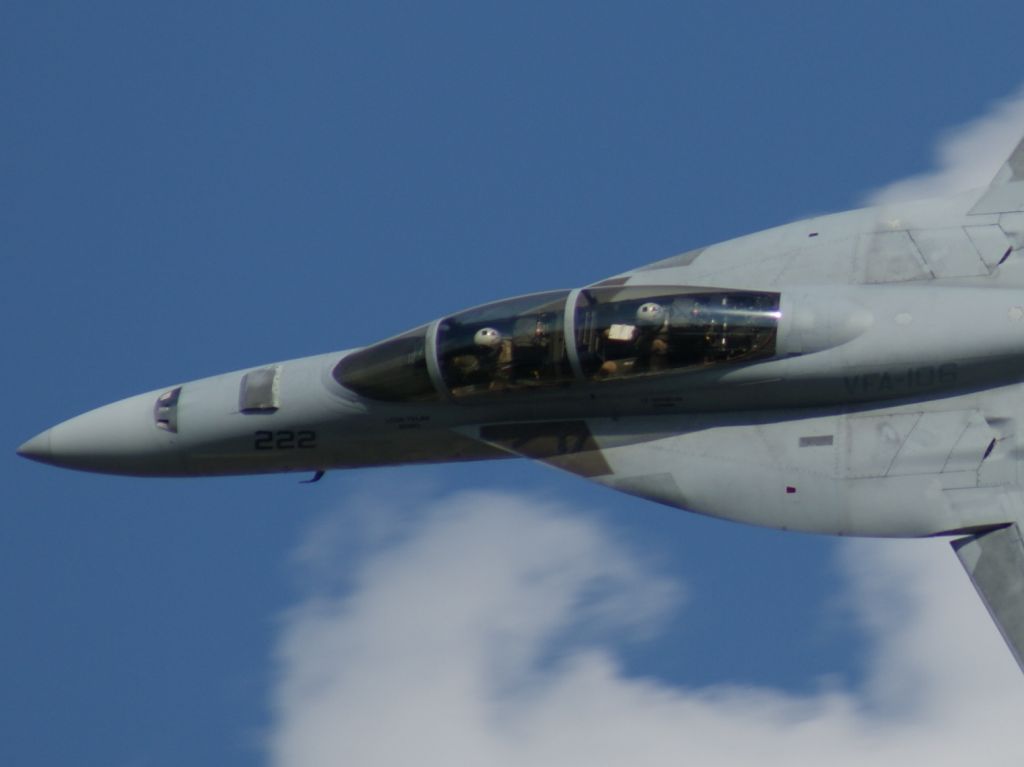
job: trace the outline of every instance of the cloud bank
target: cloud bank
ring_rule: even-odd
[[[893,182],[868,194],[865,199],[867,205],[876,205],[928,198],[987,186],[1024,134],[1024,87],[1016,93],[993,104],[984,115],[947,131],[936,144],[934,151],[934,170]]]
[[[375,533],[352,549],[352,519],[381,518],[381,508],[345,512],[315,529],[299,553],[310,568],[309,595],[281,619],[268,748],[272,763],[286,766],[451,764],[544,766],[657,765],[802,765],[927,764],[932,767],[979,762],[994,766],[1024,764],[1019,722],[1024,706],[1024,679],[945,541],[853,541],[841,547],[847,603],[861,622],[869,642],[866,682],[855,688],[827,688],[806,696],[759,686],[678,687],[656,679],[630,677],[616,660],[616,645],[624,638],[658,630],[659,622],[685,605],[685,586],[667,581],[582,512],[516,495],[477,492],[418,501],[415,515],[404,516],[400,535]],[[987,185],[1024,131],[1024,90],[965,126],[949,131],[936,146],[937,168],[870,193],[871,204],[932,196]],[[335,569],[355,552],[358,561],[339,585]]]
[[[1024,756],[1018,725],[1024,706],[1024,681],[947,544],[939,541],[855,542],[843,549],[850,601],[872,641],[867,681],[863,688],[796,695],[769,688],[727,686],[693,689],[628,676],[616,661],[614,637],[657,630],[659,620],[683,605],[685,588],[665,580],[580,512],[514,495],[478,492],[443,498],[416,512],[422,523],[407,536],[378,547],[357,566],[353,582],[340,593],[316,590],[286,615],[278,647],[279,678],[274,698],[276,721],[270,744],[273,763],[290,767],[363,764],[598,765],[857,765],[926,760],[929,766],[960,765],[980,758],[990,765],[1019,765]]]

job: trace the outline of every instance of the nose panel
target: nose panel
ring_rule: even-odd
[[[46,463],[50,462],[51,451],[50,444],[50,430],[46,430],[21,445],[17,450],[18,455],[34,460]]]
[[[174,448],[174,437],[156,426],[152,413],[158,392],[135,396],[93,410],[64,422],[30,440],[19,448],[18,453],[31,459],[67,468],[106,473],[140,475],[174,474],[181,471],[182,463]]]

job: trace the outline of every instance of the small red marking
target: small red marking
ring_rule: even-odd
[[[786,493],[788,494],[792,494],[796,493],[796,488],[792,486],[787,486],[786,489]]]

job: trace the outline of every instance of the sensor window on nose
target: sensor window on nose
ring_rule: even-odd
[[[241,380],[239,396],[239,410],[243,413],[271,413],[276,411],[279,407],[278,383],[280,366],[272,366],[251,371],[245,374]]]
[[[154,407],[154,418],[157,427],[172,433],[177,433],[178,429],[178,402],[182,388],[180,386],[163,393],[158,397]]]

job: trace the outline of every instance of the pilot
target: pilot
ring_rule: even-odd
[[[506,338],[496,329],[492,327],[485,327],[477,330],[473,337],[477,372],[474,376],[475,383],[486,384],[492,390],[504,388],[511,380],[512,346],[511,340]]]
[[[668,312],[665,307],[655,302],[648,302],[643,304],[637,309],[636,316],[636,323],[638,327],[645,328],[661,328],[668,324]]]
[[[635,342],[637,353],[635,369],[638,373],[660,370],[669,367],[668,355],[670,350],[669,333],[669,311],[663,306],[655,302],[648,302],[641,305],[636,311],[636,323],[639,331]]]
[[[462,349],[450,360],[451,368],[455,374],[460,389],[470,389],[493,382],[503,344],[502,334],[494,327],[482,327],[474,333],[471,347]]]
[[[502,338],[499,331],[490,327],[485,327],[476,331],[474,338],[474,343],[478,348],[495,351],[501,348]]]

